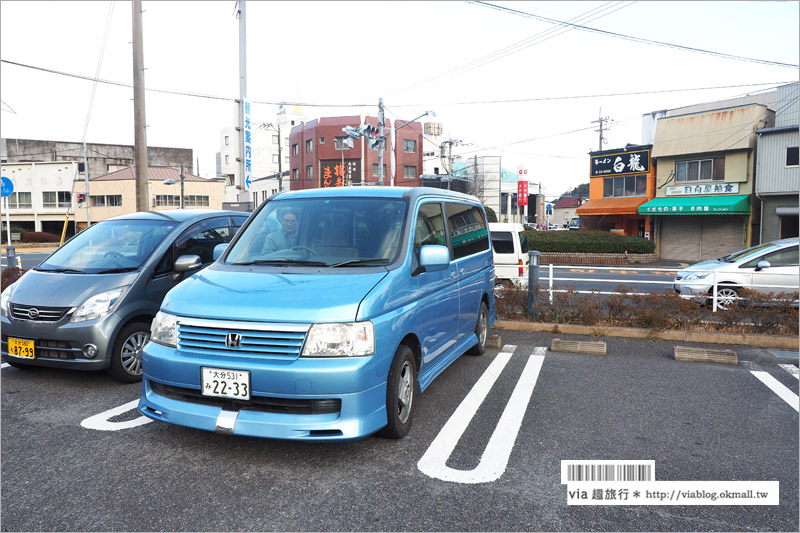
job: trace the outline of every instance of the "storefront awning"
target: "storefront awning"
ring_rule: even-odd
[[[643,215],[711,215],[715,214],[724,215],[750,215],[750,195],[731,195],[729,196],[701,196],[656,198],[640,206],[638,212]]]
[[[647,201],[647,197],[629,197],[625,198],[608,198],[597,200],[592,200],[584,204],[577,208],[576,212],[578,216],[595,215],[607,215],[630,214],[635,215],[639,213],[638,208]]]

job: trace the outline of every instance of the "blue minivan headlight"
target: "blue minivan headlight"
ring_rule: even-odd
[[[373,355],[375,350],[374,333],[374,326],[369,320],[362,322],[340,323],[325,323],[313,324],[308,331],[306,341],[301,356],[308,357],[343,357],[364,356]]]
[[[70,322],[79,322],[99,318],[107,314],[113,310],[125,291],[127,287],[122,287],[96,294],[90,297],[80,305],[72,315]]]
[[[176,347],[177,341],[177,325],[178,317],[160,310],[156,315],[152,322],[150,340],[160,344],[172,347]]]

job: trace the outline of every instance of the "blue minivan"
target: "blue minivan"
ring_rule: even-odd
[[[151,419],[195,428],[238,435],[297,440],[353,440],[378,432],[393,439],[406,436],[412,424],[416,395],[463,353],[483,354],[494,318],[494,265],[485,212],[477,197],[426,187],[340,187],[278,193],[260,206],[229,245],[218,246],[218,261],[175,287],[166,297],[152,325],[150,341],[143,349],[143,389],[138,410]]]

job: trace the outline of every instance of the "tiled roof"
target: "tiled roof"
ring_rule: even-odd
[[[172,179],[179,183],[180,179],[180,170],[170,167],[148,167],[148,181],[163,181],[167,179]],[[128,167],[89,179],[91,181],[103,181],[132,180],[135,178],[134,171],[134,167]],[[204,182],[211,181],[200,177],[192,175],[184,171],[184,181],[199,181]]]
[[[580,197],[565,197],[552,206],[555,208],[567,208],[578,207],[580,204]]]

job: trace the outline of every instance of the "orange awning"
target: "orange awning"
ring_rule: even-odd
[[[638,207],[649,200],[645,197],[627,197],[625,198],[609,198],[598,200],[592,200],[578,207],[576,211],[579,216],[591,215],[630,214],[638,215]]]

